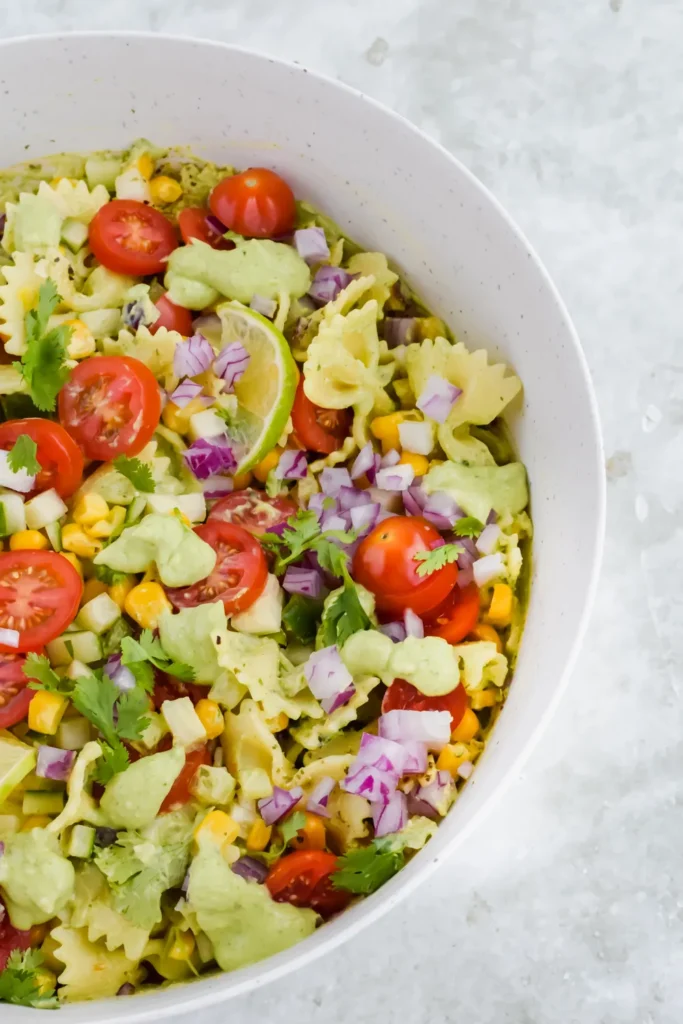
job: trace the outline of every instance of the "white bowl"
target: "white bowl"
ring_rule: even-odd
[[[587,621],[599,565],[604,521],[603,459],[597,411],[586,364],[568,314],[541,263],[500,206],[460,163],[404,120],[351,89],[297,67],[220,44],[139,34],[79,34],[7,41],[0,46],[0,115],[3,165],[58,151],[124,147],[141,134],[161,144],[189,144],[201,155],[238,166],[267,165],[280,171],[297,193],[330,214],[362,245],[388,253],[432,310],[441,315],[468,346],[485,346],[511,365],[524,382],[524,404],[511,426],[530,478],[535,531],[531,598],[524,640],[508,702],[474,776],[428,847],[383,889],[291,950],[244,970],[138,997],[74,1005],[60,1012],[61,1024],[149,1021],[208,1006],[282,976],[343,942],[397,903],[464,839],[478,818],[516,773],[557,703]],[[46,1018],[39,1012],[2,1005],[2,1024],[21,1024]]]

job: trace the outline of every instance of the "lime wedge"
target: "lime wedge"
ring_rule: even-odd
[[[223,304],[216,309],[222,323],[221,346],[237,341],[241,343],[251,356],[246,372],[233,388],[239,406],[236,415],[230,424],[230,434],[237,443],[238,465],[234,474],[243,473],[261,461],[276,444],[286,425],[292,409],[297,383],[297,369],[287,341],[281,332],[264,316],[234,301]]]
[[[36,765],[36,753],[34,748],[23,743],[6,730],[0,730],[0,805],[4,802],[8,795]]]

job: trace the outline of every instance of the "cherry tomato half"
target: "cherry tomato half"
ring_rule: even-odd
[[[31,947],[31,931],[21,931],[13,927],[9,919],[9,916],[1,900],[0,902],[0,973],[5,969],[10,953],[15,950],[25,951]]]
[[[209,209],[197,207],[189,207],[182,210],[178,216],[178,223],[183,241],[188,245],[194,238],[204,242],[216,249],[230,250],[236,247],[234,242],[223,237],[225,229],[210,219],[211,215]]]
[[[51,640],[60,635],[75,618],[83,592],[83,583],[76,569],[60,554],[50,551],[20,550],[0,554],[0,628],[18,630],[20,634],[18,648],[0,644],[0,653],[9,654],[38,650]]]
[[[227,177],[217,184],[209,198],[210,211],[228,228],[246,237],[271,238],[286,234],[294,228],[296,213],[294,194],[288,184],[276,172],[263,168],[251,168],[243,172]]]
[[[409,608],[421,615],[439,606],[452,590],[457,578],[457,567],[453,562],[425,576],[418,575],[419,562],[413,557],[419,552],[432,549],[442,543],[442,539],[435,527],[422,518],[407,516],[393,516],[379,523],[360,544],[353,559],[353,578],[374,594],[380,611],[393,614],[401,613]]]
[[[26,717],[31,700],[35,692],[27,686],[29,681],[22,670],[26,659],[20,655],[0,654],[0,729],[9,728],[21,721]]]
[[[338,858],[333,854],[318,850],[300,850],[281,858],[270,871],[265,883],[275,901],[313,909],[323,918],[327,918],[345,909],[352,897],[350,892],[333,888],[330,876],[336,870]]]
[[[212,509],[208,517],[209,521],[221,521],[235,524],[243,528],[253,536],[258,537],[285,523],[289,517],[295,514],[297,509],[293,501],[283,496],[271,498],[263,492],[249,488],[244,490],[235,491],[218,501]]]
[[[454,645],[460,643],[475,627],[479,618],[480,602],[479,590],[476,583],[470,583],[465,588],[454,587],[442,605],[431,612],[425,622],[425,635],[441,637]]]
[[[186,804],[191,798],[190,786],[200,766],[211,764],[211,755],[206,745],[193,751],[187,752],[185,763],[160,808],[161,813],[168,812]]]
[[[328,455],[341,448],[349,432],[352,419],[351,413],[346,409],[339,410],[322,408],[310,401],[303,391],[303,376],[299,381],[292,410],[292,420],[294,437],[301,448]]]
[[[89,231],[89,244],[97,260],[106,268],[117,273],[143,276],[160,273],[166,269],[166,259],[179,244],[174,226],[164,215],[152,207],[135,200],[113,199],[100,208],[91,221]]]
[[[88,458],[101,461],[109,461],[122,454],[137,455],[150,440],[158,424],[161,411],[161,399],[159,387],[153,374],[144,363],[132,357],[96,356],[82,361],[74,368],[69,379],[59,393],[58,406],[60,420]]]
[[[0,425],[0,449],[9,451],[20,436],[28,435],[37,445],[36,458],[42,468],[37,475],[34,489],[26,496],[29,498],[45,490],[55,488],[62,498],[67,498],[76,490],[81,481],[83,473],[83,456],[75,441],[60,424],[41,418],[29,418],[8,421]]]
[[[184,308],[175,304],[168,298],[167,294],[163,294],[155,304],[160,313],[160,317],[149,327],[150,333],[155,334],[161,327],[178,332],[187,338],[193,333],[192,324],[192,316],[190,310]]]
[[[451,693],[436,697],[428,697],[424,695],[414,686],[405,680],[401,679],[396,679],[385,693],[382,704],[382,713],[394,710],[434,710],[450,712],[452,724],[451,731],[457,728],[467,708],[467,696],[464,686],[460,682]]]
[[[238,525],[214,519],[195,528],[195,533],[216,551],[217,557],[215,568],[208,577],[188,587],[167,589],[168,597],[176,608],[185,608],[222,599],[227,614],[245,610],[261,595],[267,579],[267,564],[262,548],[252,535]]]

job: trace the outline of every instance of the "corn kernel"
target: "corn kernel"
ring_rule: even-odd
[[[29,831],[35,828],[44,828],[50,824],[52,820],[48,815],[34,815],[26,818],[23,822],[20,831]]]
[[[149,180],[154,172],[154,162],[151,156],[147,153],[143,153],[138,159],[136,163],[136,167],[141,176],[147,180]]]
[[[50,183],[51,187],[56,187],[63,181],[67,182],[74,185],[77,184],[77,180],[73,178],[62,176],[58,176],[53,178]]]
[[[400,444],[398,427],[400,423],[406,422],[410,418],[407,413],[401,411],[382,416],[376,417],[371,421],[370,426],[371,431],[374,437],[381,441],[382,447],[384,455],[393,449],[399,450]]]
[[[90,579],[85,583],[81,603],[83,605],[103,593],[107,593],[107,585],[96,579]]]
[[[73,553],[83,558],[92,558],[101,550],[102,546],[101,542],[88,536],[80,525],[74,523],[63,526],[62,535],[62,544],[64,549]]]
[[[196,842],[209,841],[221,847],[233,843],[239,836],[239,825],[225,812],[218,810],[214,810],[209,812],[194,830],[194,837]]]
[[[488,622],[501,628],[509,625],[511,621],[513,605],[513,595],[511,587],[507,584],[502,583],[498,583],[494,585],[490,606],[486,614],[486,618]]]
[[[182,409],[169,401],[165,406],[162,413],[162,420],[165,426],[178,433],[183,434],[189,430],[189,425],[190,417],[195,414],[204,410],[205,406],[199,398],[194,398]]]
[[[10,537],[9,544],[10,550],[14,551],[23,550],[45,550],[49,545],[47,538],[37,530],[30,530],[26,529],[18,532]]]
[[[261,851],[265,849],[270,840],[272,832],[272,826],[266,825],[262,818],[257,818],[252,825],[247,836],[246,843],[247,849],[251,851]]]
[[[71,335],[67,347],[68,357],[75,360],[84,359],[92,355],[96,349],[96,345],[94,337],[91,331],[82,320],[76,318],[65,321],[65,324],[71,328]]]
[[[72,517],[75,522],[83,526],[90,526],[107,517],[109,513],[109,507],[107,501],[100,495],[92,492],[82,496],[77,502],[73,510]]]
[[[178,961],[184,961],[189,960],[193,953],[196,945],[194,937],[191,931],[181,931],[174,929],[175,934],[172,941],[168,949],[167,955],[170,959]]]
[[[253,468],[253,475],[262,483],[266,482],[269,472],[277,466],[282,452],[282,448],[276,447],[269,452],[260,463]]]
[[[280,712],[278,715],[270,719],[266,719],[266,724],[270,732],[274,734],[279,732],[287,728],[289,724],[289,718],[285,712]]]
[[[452,746],[447,746],[442,749],[437,760],[436,765],[437,769],[448,771],[454,778],[457,774],[457,770],[459,766],[469,759],[469,754],[466,750],[463,754],[458,754]]]
[[[83,571],[82,564],[80,560],[77,555],[72,552],[61,552],[62,556],[69,562],[83,579]]]
[[[57,977],[55,973],[42,965],[33,975],[34,983],[36,987],[38,995],[43,996],[53,993],[57,982]]]
[[[241,490],[247,488],[251,484],[253,477],[252,472],[248,471],[247,472],[234,476],[233,479],[234,490]]]
[[[415,476],[422,476],[426,474],[429,468],[429,461],[425,456],[418,454],[404,451],[399,460],[399,464],[412,466],[415,472]]]
[[[150,184],[150,190],[153,203],[169,204],[174,202],[179,199],[182,194],[182,188],[178,181],[165,175],[159,175],[151,179]]]
[[[69,702],[67,698],[63,695],[44,690],[40,690],[35,693],[29,705],[28,714],[28,725],[31,730],[48,735],[55,735]]]
[[[135,585],[135,578],[127,575],[126,579],[111,585],[108,589],[109,595],[122,610],[124,610],[125,600]]]
[[[208,739],[214,739],[221,735],[225,724],[223,714],[220,707],[215,701],[204,698],[199,701],[195,707],[195,711],[206,731]]]
[[[453,732],[451,737],[454,741],[461,742],[468,742],[475,737],[479,729],[479,721],[474,711],[469,708],[467,708],[460,722]]]
[[[99,520],[91,526],[86,528],[87,535],[97,538],[106,538],[111,536],[125,521],[126,511],[123,506],[113,506],[105,519]]]
[[[164,611],[172,611],[172,607],[161,585],[155,582],[143,582],[132,588],[124,600],[124,611],[143,628],[153,629],[157,628],[161,616]]]
[[[470,696],[471,705],[474,710],[480,710],[487,707],[494,707],[498,702],[498,693],[494,689],[476,691]]]
[[[470,636],[479,641],[491,642],[495,644],[498,653],[503,653],[503,644],[501,638],[497,632],[492,626],[485,623],[478,623]]]

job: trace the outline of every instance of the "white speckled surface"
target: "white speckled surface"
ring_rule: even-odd
[[[413,1024],[455,1019],[481,1024],[667,1024],[679,1021],[683,1004],[682,775],[680,684],[683,650],[679,572],[683,551],[682,447],[683,363],[680,353],[680,241],[683,231],[679,80],[683,9],[675,0],[593,0],[573,4],[559,0],[362,0],[289,0],[142,0],[93,5],[89,0],[49,0],[2,6],[1,35],[78,28],[152,28],[225,39],[308,64],[351,83],[401,111],[455,152],[496,193],[535,245],[568,302],[594,374],[606,436],[609,507],[607,550],[597,609],[574,679],[547,734],[520,779],[469,843],[411,898],[336,954],[281,982],[202,1017],[207,1024],[231,1018],[285,1024],[407,1019]]]

